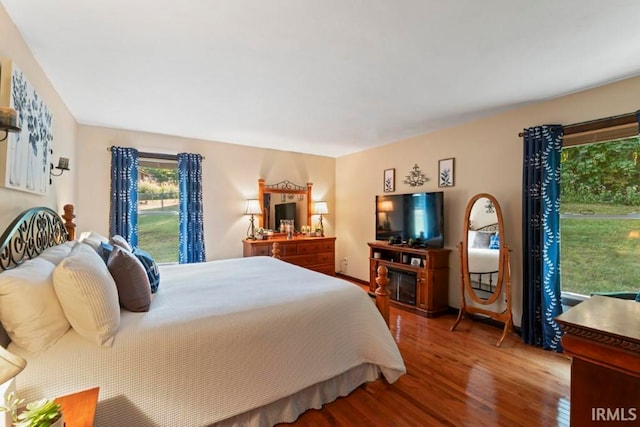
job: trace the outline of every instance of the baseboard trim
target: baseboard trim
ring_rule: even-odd
[[[365,286],[369,286],[369,282],[341,273],[337,272],[336,277],[359,284]]]

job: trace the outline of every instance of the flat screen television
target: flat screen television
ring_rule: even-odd
[[[376,240],[394,241],[392,243],[408,243],[412,238],[416,246],[435,248],[444,248],[444,225],[443,202],[443,192],[422,192],[420,193],[385,195],[376,195]]]

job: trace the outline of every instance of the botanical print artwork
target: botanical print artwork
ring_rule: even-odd
[[[11,78],[9,106],[17,110],[21,132],[9,134],[6,147],[6,160],[4,178],[4,187],[40,194],[47,194],[49,185],[49,173],[50,153],[53,136],[52,131],[52,115],[47,106],[35,90],[29,83],[22,71],[9,61],[4,61],[2,71],[6,72],[7,68],[11,69]],[[8,63],[11,67],[6,67]]]
[[[454,158],[444,159],[439,161],[439,180],[438,187],[449,187],[454,186]]]
[[[384,192],[394,192],[395,190],[395,169],[391,168],[393,169],[387,169],[384,171],[384,175],[383,186]]]

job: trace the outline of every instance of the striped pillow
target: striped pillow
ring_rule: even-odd
[[[54,288],[66,317],[74,330],[84,338],[101,346],[111,346],[120,323],[120,307],[115,283],[104,262],[98,254],[90,246],[83,244],[76,244],[68,257],[59,264],[53,272],[53,282]]]

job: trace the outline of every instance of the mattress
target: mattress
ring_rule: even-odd
[[[121,323],[112,347],[97,347],[70,330],[52,347],[33,358],[11,343],[9,350],[27,359],[27,368],[16,378],[18,394],[28,401],[62,395],[93,387],[100,386],[95,426],[203,426],[218,423],[247,424],[239,414],[251,414],[279,401],[292,402],[291,398],[318,385],[329,384],[334,391],[311,405],[316,407],[350,391],[360,383],[371,380],[379,371],[390,384],[406,371],[397,347],[385,323],[365,292],[358,287],[341,280],[267,257],[249,257],[196,264],[160,266],[161,287],[153,297],[150,311],[145,313],[121,312]],[[281,416],[280,421],[292,421],[305,408]]]

